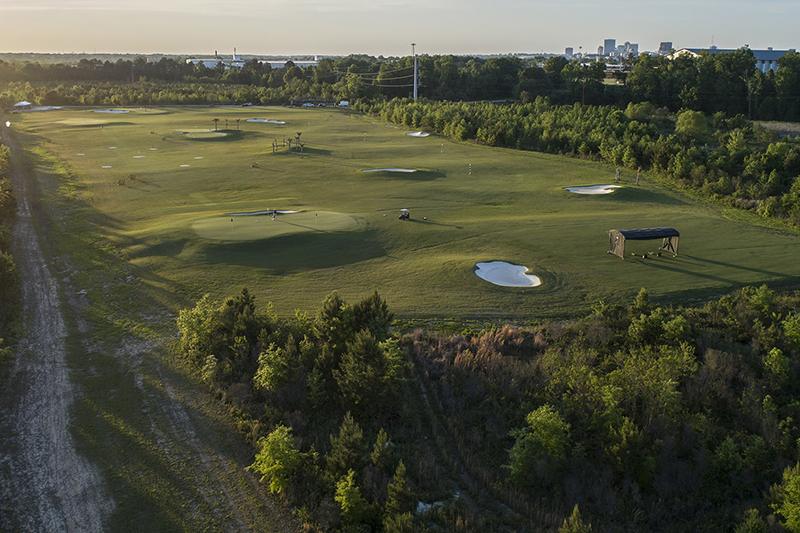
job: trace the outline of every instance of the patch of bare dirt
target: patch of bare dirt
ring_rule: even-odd
[[[23,280],[24,337],[19,344],[8,384],[2,398],[3,414],[0,424],[3,436],[0,461],[0,472],[3,478],[3,499],[9,506],[0,516],[0,529],[31,531],[102,531],[104,520],[114,508],[97,468],[77,452],[70,428],[70,410],[75,394],[66,361],[66,329],[61,310],[56,282],[50,272],[40,245],[29,205],[29,184],[18,168],[14,168],[12,176],[19,207],[14,233],[14,256]]]

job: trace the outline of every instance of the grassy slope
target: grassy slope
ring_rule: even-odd
[[[188,306],[206,291],[221,299],[247,284],[262,303],[272,301],[280,313],[313,309],[334,288],[350,301],[378,288],[397,315],[410,318],[510,319],[523,320],[579,313],[599,299],[628,298],[644,286],[658,300],[711,296],[744,284],[794,285],[800,280],[799,239],[726,218],[719,212],[648,181],[635,188],[631,174],[623,172],[623,189],[606,196],[581,196],[562,191],[565,186],[613,183],[614,169],[604,165],[559,157],[453,143],[438,137],[416,138],[351,112],[314,109],[171,108],[155,110],[132,109],[130,114],[98,114],[76,109],[23,115],[17,127],[53,141],[46,146],[72,169],[79,181],[81,199],[102,240],[130,260],[148,289],[170,308]],[[341,213],[357,221],[354,231],[338,231],[321,226],[315,231],[254,240],[201,239],[192,226],[225,213],[271,208]],[[681,231],[680,257],[621,260],[608,254],[607,229],[672,225]],[[544,282],[536,289],[503,288],[486,283],[472,274],[476,261],[504,260],[525,265]],[[195,138],[172,132],[214,129],[213,118],[228,119],[228,136]],[[305,157],[289,153],[281,141],[301,131]],[[362,173],[363,168],[419,168],[417,173]],[[631,251],[656,250],[658,242],[628,243]],[[286,121],[285,125],[244,122],[253,116]],[[396,218],[400,208],[411,208],[412,221],[403,223]],[[271,153],[276,138],[280,152]]]

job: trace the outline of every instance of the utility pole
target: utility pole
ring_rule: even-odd
[[[414,57],[414,61],[413,90],[413,99],[416,100],[417,98],[417,89],[418,85],[417,78],[417,57],[415,51],[415,43],[412,43],[412,53]]]

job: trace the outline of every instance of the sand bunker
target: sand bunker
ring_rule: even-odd
[[[418,137],[426,137],[430,135],[430,134],[425,132],[421,132],[417,131],[419,132],[412,132],[406,133],[407,136]]]
[[[595,185],[593,186],[569,187],[565,187],[564,189],[570,192],[578,194],[588,194],[592,195],[601,194],[609,194],[613,192],[617,188],[622,188],[618,185]]]
[[[152,151],[156,151],[159,149],[155,148],[151,148],[148,150]]]
[[[412,173],[418,171],[415,169],[391,168],[379,168],[377,169],[366,169],[361,172],[393,172]]]
[[[253,118],[249,119],[246,119],[246,122],[257,123],[264,123],[281,124],[285,124],[285,122],[283,121],[271,119]]]
[[[193,158],[196,160],[204,159],[203,158],[203,156],[198,156]]]
[[[110,109],[106,110],[94,110],[95,113],[104,113],[123,114],[128,113],[131,111],[127,110]]]
[[[106,169],[109,169],[113,167],[110,165],[105,165],[100,168]]]
[[[180,165],[181,168],[186,168],[191,166],[187,164],[186,164]]]
[[[474,273],[482,279],[498,286],[513,287],[528,287],[541,285],[541,281],[537,276],[525,274],[529,268],[519,265],[515,265],[501,261],[494,261],[486,263],[476,263],[477,269]]]
[[[141,155],[135,155],[137,156],[133,156],[133,158],[144,158],[147,156]]]
[[[110,146],[109,149],[117,149],[117,147],[115,146]]]

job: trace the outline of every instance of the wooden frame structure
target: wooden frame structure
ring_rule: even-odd
[[[627,240],[648,240],[663,239],[659,251],[666,251],[672,253],[674,257],[678,255],[678,248],[680,233],[672,227],[659,227],[655,228],[635,229],[620,230],[612,229],[607,232],[609,236],[611,249],[607,253],[616,255],[625,260],[625,244]]]

